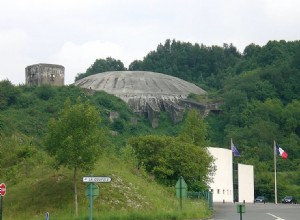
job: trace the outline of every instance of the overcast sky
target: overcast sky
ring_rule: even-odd
[[[127,67],[134,60],[141,59],[156,48],[159,43],[164,43],[166,39],[174,39],[178,41],[203,44],[207,46],[217,45],[221,46],[225,43],[232,43],[241,53],[246,46],[252,43],[263,46],[270,40],[284,40],[289,41],[300,40],[300,0],[295,0],[0,0],[0,79],[8,79],[15,85],[25,83],[25,66],[41,63],[57,64],[65,66],[65,84],[73,83],[76,75],[83,72],[94,63],[96,59],[110,57],[121,60]]]

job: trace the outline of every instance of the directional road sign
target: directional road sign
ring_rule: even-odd
[[[97,177],[91,176],[89,177],[83,177],[83,182],[94,183],[100,183],[111,182],[111,178],[109,177]]]

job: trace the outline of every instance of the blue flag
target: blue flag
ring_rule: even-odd
[[[233,153],[234,156],[240,156],[239,152],[234,144],[233,143],[231,138],[231,149]]]

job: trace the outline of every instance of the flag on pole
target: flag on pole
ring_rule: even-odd
[[[279,154],[283,159],[287,159],[288,155],[287,152],[284,151],[275,141],[274,139],[274,185],[275,191],[274,189],[275,197],[275,204],[277,204],[277,171],[276,158]]]
[[[239,152],[234,144],[233,143],[231,138],[231,149],[233,153],[234,156],[240,156]]]
[[[276,149],[277,155],[280,155],[283,159],[287,159],[288,155],[287,152],[285,152],[276,142]]]

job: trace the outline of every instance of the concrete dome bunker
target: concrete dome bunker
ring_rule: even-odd
[[[134,112],[141,113],[146,113],[154,128],[158,125],[159,111],[165,111],[169,112],[174,122],[179,122],[182,118],[183,112],[186,107],[181,104],[181,100],[185,100],[189,94],[194,93],[194,94],[203,95],[208,93],[194,84],[193,84],[178,78],[160,73],[145,71],[113,71],[109,72],[104,72],[88,76],[75,82],[75,85],[80,87],[97,91],[104,91],[118,97],[127,103]]]

